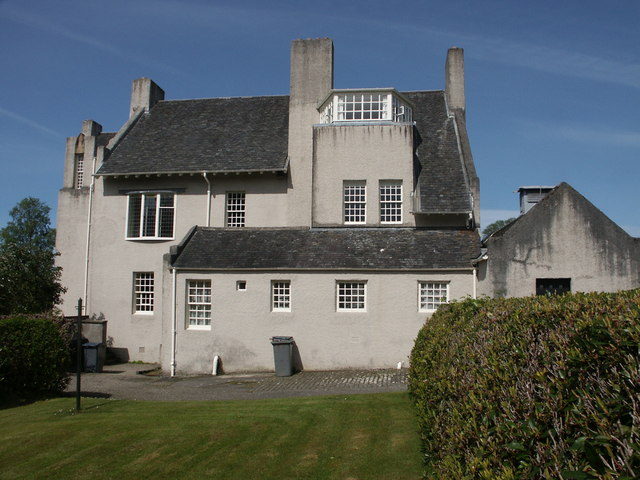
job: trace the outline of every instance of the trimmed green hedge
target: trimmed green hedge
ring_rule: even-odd
[[[441,307],[426,323],[419,334],[412,352],[409,390],[418,409],[427,479],[523,479],[544,478],[587,479],[591,478],[620,479],[640,478],[640,289],[612,294],[601,293],[505,299],[471,299]]]
[[[25,396],[59,392],[65,387],[68,380],[67,369],[69,362],[69,354],[68,341],[70,337],[70,325],[66,325],[63,320],[53,316],[18,316],[0,318],[0,400]]]

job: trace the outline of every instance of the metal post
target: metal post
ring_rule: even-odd
[[[76,341],[76,410],[80,412],[81,406],[81,375],[82,353],[82,297],[78,301],[77,312],[78,310],[76,333],[77,340]]]

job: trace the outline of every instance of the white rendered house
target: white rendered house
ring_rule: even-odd
[[[291,95],[190,100],[164,100],[164,92],[147,77],[134,81],[129,119],[117,133],[102,133],[99,123],[85,120],[80,136],[68,138],[64,183],[59,196],[57,249],[67,291],[62,309],[73,316],[77,298],[85,300],[85,313],[105,316],[111,346],[129,359],[161,363],[164,370],[179,374],[210,373],[214,356],[221,357],[225,371],[273,370],[271,336],[293,335],[304,369],[387,368],[406,361],[415,337],[424,320],[443,302],[476,294],[476,279],[473,261],[481,254],[478,234],[479,186],[466,132],[462,49],[451,49],[447,57],[444,90],[400,92],[392,88],[333,89],[333,45],[330,39],[294,40],[291,53]]]

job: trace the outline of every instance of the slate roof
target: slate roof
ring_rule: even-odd
[[[421,213],[455,213],[470,212],[472,208],[468,184],[465,175],[453,118],[447,114],[444,91],[421,91],[417,92],[400,92],[414,104],[413,119],[416,124],[416,156]]]
[[[265,96],[258,97],[223,98],[170,101],[161,101],[142,117],[116,147],[98,171],[98,175],[164,173],[273,171],[286,170],[288,139],[288,96]]]
[[[476,231],[462,230],[425,230],[384,228],[376,229],[337,228],[331,229],[271,228],[228,228],[197,227],[178,249],[178,254],[173,258],[172,265],[177,268],[218,270],[231,269],[294,269],[361,270],[365,269],[386,270],[417,270],[471,268],[471,260],[479,256],[481,247]]]
[[[98,171],[98,175],[152,174],[161,173],[283,171],[287,168],[289,96],[265,96],[258,97],[222,98],[170,101],[162,101],[157,104],[137,122],[114,149]],[[419,213],[465,213],[473,210],[453,118],[448,115],[444,91],[401,92],[413,105],[413,117],[416,127],[415,141],[416,145],[415,167],[419,192]]]

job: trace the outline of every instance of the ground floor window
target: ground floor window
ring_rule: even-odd
[[[276,312],[279,311],[291,311],[291,286],[290,281],[282,281],[273,281],[271,285],[272,311]]]
[[[571,292],[571,278],[536,278],[536,295],[557,295],[566,293]]]
[[[134,272],[134,313],[152,313],[154,310],[154,272]]]
[[[432,311],[437,309],[442,304],[448,303],[449,299],[449,284],[445,282],[419,282],[418,296],[419,306],[419,311]]]
[[[366,282],[360,281],[341,281],[337,283],[337,311],[364,311],[366,308]]]
[[[187,299],[188,321],[189,321],[188,328],[193,329],[210,329],[211,323],[212,302],[211,297],[211,280],[187,280]]]

